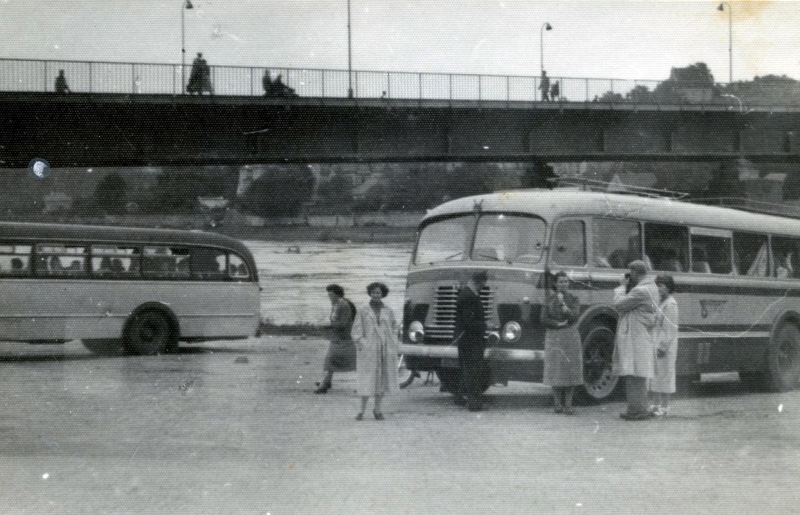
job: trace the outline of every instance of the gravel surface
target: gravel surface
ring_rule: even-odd
[[[576,416],[554,415],[548,388],[520,383],[489,389],[486,410],[475,414],[453,405],[451,398],[420,379],[386,402],[384,421],[353,419],[358,409],[354,373],[339,374],[327,395],[313,395],[327,345],[324,340],[266,337],[244,341],[216,342],[184,347],[178,355],[151,357],[95,357],[77,341],[58,346],[0,345],[0,514],[378,514],[552,514],[800,513],[799,391],[771,395],[747,391],[732,377],[709,377],[690,394],[675,398],[670,418],[628,423],[617,416],[624,406],[621,402],[579,407]]]

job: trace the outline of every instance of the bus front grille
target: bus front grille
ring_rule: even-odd
[[[451,341],[454,336],[454,331],[456,308],[456,303],[459,290],[458,286],[450,285],[443,285],[436,288],[431,324],[427,325],[425,329],[426,333],[426,337],[432,340],[444,340]],[[489,320],[493,309],[494,299],[494,294],[489,287],[484,287],[480,293],[481,300],[483,305],[484,319]]]

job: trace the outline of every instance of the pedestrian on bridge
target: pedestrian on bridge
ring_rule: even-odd
[[[538,88],[541,92],[541,100],[546,102],[550,100],[549,96],[550,90],[550,81],[545,70],[542,70],[540,80],[540,84]]]
[[[72,93],[68,85],[64,74],[64,70],[62,68],[55,80],[55,92],[61,94]]]
[[[264,75],[262,79],[262,84],[264,92],[264,96],[270,96],[272,93],[272,82],[269,70],[268,69],[264,71]]]

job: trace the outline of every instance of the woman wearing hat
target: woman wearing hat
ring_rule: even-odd
[[[325,394],[331,387],[334,372],[348,372],[356,370],[356,351],[354,343],[351,338],[351,329],[356,312],[356,308],[348,299],[344,298],[344,289],[336,284],[330,284],[326,288],[332,305],[330,317],[331,324],[330,329],[330,343],[324,364],[325,378],[317,384],[318,388],[313,392],[319,394]]]
[[[383,303],[382,299],[388,294],[388,288],[384,283],[374,282],[367,287],[367,292],[371,300],[359,309],[352,328],[352,337],[357,347],[357,385],[358,393],[361,397],[361,408],[355,420],[362,420],[369,398],[374,396],[374,419],[379,420],[385,419],[380,409],[383,396],[398,389],[397,368],[398,345],[397,338],[397,323],[393,311]]]

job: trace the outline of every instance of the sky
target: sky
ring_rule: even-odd
[[[800,0],[727,2],[724,11],[718,11],[719,1],[654,1],[427,0],[350,0],[352,70],[362,70],[538,76],[541,52],[550,76],[660,80],[668,77],[671,69],[705,61],[718,82],[727,82],[729,73],[729,11],[732,15],[733,80],[750,80],[755,76],[774,74],[800,79]],[[183,0],[0,0],[0,58],[98,61],[177,64],[181,62],[181,24],[183,15],[187,64],[200,51],[211,65],[347,70],[348,64],[347,0],[191,0],[193,9],[183,9]],[[542,32],[543,23],[550,23],[552,30]]]

